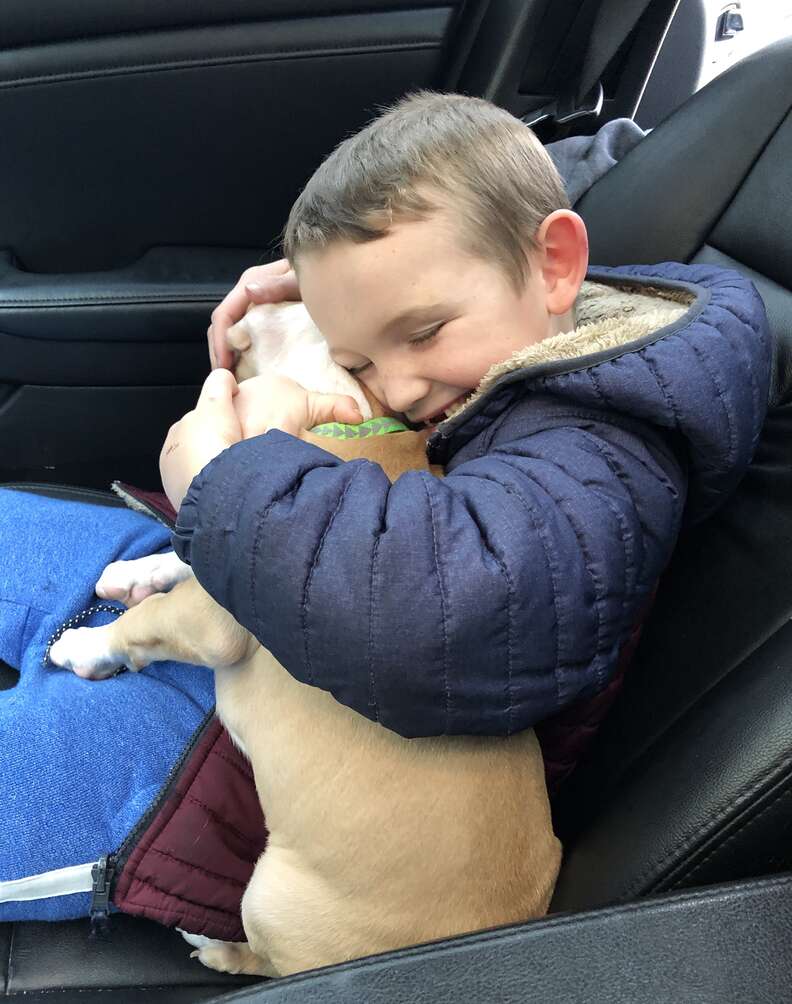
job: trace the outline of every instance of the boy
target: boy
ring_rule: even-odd
[[[462,733],[506,734],[525,729],[609,683],[619,655],[672,552],[682,521],[702,519],[732,491],[750,461],[766,409],[771,345],[761,301],[749,283],[732,273],[673,265],[601,271],[586,285],[587,249],[584,224],[569,208],[560,180],[542,148],[522,123],[486,102],[456,95],[422,94],[406,100],[339,147],[312,177],[291,212],[284,245],[306,304],[336,359],[358,377],[386,407],[427,428],[429,459],[446,467],[443,482],[413,471],[391,486],[376,465],[340,461],[286,434],[333,415],[351,421],[349,400],[320,401],[284,380],[251,381],[239,391],[229,373],[213,372],[198,407],[171,430],[161,458],[163,485],[180,514],[173,543],[208,592],[256,636],[294,676],[405,736]]]

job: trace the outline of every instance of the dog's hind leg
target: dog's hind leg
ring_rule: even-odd
[[[204,966],[217,971],[235,974],[258,975],[274,978],[280,975],[274,969],[269,961],[255,954],[248,943],[228,942],[216,942],[200,948],[190,953],[190,958],[198,958]]]
[[[122,667],[137,671],[155,661],[172,660],[217,668],[230,667],[249,655],[258,642],[206,593],[193,577],[176,585],[170,592],[153,594],[125,612],[115,621],[102,627],[69,629],[52,646],[48,655],[53,663],[68,669],[85,678],[100,679],[110,676]]]
[[[242,923],[251,951],[269,966],[273,975],[284,976],[345,961],[371,953],[366,951],[366,930],[354,922],[354,904],[321,878],[298,854],[278,844],[271,831],[268,846],[260,857],[242,899]]]

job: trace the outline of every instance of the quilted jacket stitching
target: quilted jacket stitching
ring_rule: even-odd
[[[379,706],[376,694],[376,677],[374,665],[374,626],[378,613],[376,605],[376,584],[378,573],[378,562],[381,533],[376,536],[372,549],[372,556],[369,577],[370,582],[369,609],[368,653],[369,675],[369,700],[375,722],[379,722]]]
[[[249,573],[249,579],[248,594],[251,598],[252,612],[255,619],[260,623],[263,618],[258,602],[256,587],[256,572],[261,541],[265,531],[265,522],[271,511],[286,499],[295,496],[300,484],[295,484],[291,488],[275,498],[267,505],[263,511],[257,514],[257,521],[256,530],[250,551],[250,557],[248,569]]]
[[[623,614],[626,614],[628,599],[628,595],[634,592],[639,576],[637,558],[635,551],[635,534],[629,527],[626,517],[615,502],[605,494],[597,491],[599,495],[612,511],[619,525],[621,542],[624,548],[625,562],[626,594],[623,599]],[[585,430],[581,430],[592,446],[600,455],[629,498],[631,507],[641,528],[642,537],[646,535],[647,528],[635,498],[631,482],[617,456],[607,443]]]
[[[145,886],[169,898],[176,897],[179,902],[203,909],[207,912],[214,911],[233,918],[238,922],[239,918],[238,912],[226,909],[216,904],[203,904],[186,896],[181,892],[174,894],[172,890],[164,888],[151,878],[136,876],[134,882],[141,886]],[[130,890],[127,898],[129,903],[149,909],[148,903],[142,904],[136,899]],[[187,865],[189,869],[198,872],[202,870],[195,866]],[[162,912],[174,912],[166,909]]]
[[[725,391],[715,371],[708,365],[707,358],[700,348],[690,341],[690,346],[699,360],[701,367],[709,376],[719,401],[721,405],[726,423],[729,440],[729,449],[728,458],[723,466],[730,467],[734,465],[737,452],[737,437],[734,422],[734,415],[728,404]]]
[[[577,523],[574,506],[567,506],[568,499],[559,497],[550,487],[539,480],[534,471],[522,473],[552,499],[559,512],[563,513],[575,539],[594,593],[594,607],[596,611],[596,638],[593,657],[580,662],[588,665],[595,662],[602,656],[604,619],[602,615],[602,604],[608,597],[603,592],[603,584],[600,577],[594,569],[592,557],[583,530]],[[574,475],[569,473],[558,460],[551,460],[547,457],[531,455],[532,459],[551,464],[571,480],[582,487],[587,494],[592,491]]]
[[[505,485],[491,477],[481,475],[482,480],[486,480],[500,488],[517,500],[524,508],[545,554],[545,559],[553,585],[553,605],[555,616],[555,636],[556,650],[554,666],[554,673],[556,689],[556,700],[559,704],[562,698],[561,689],[561,675],[559,671],[567,666],[562,666],[560,657],[561,653],[561,635],[562,619],[559,604],[559,590],[560,586],[558,556],[550,554],[551,547],[544,532],[534,506],[518,492],[510,486]]]
[[[244,765],[223,753],[213,750],[211,754],[227,764],[246,781],[253,781],[253,772],[245,769]]]
[[[470,517],[474,522],[486,552],[499,567],[506,584],[507,594],[505,617],[507,654],[506,665],[506,682],[507,704],[505,709],[507,713],[507,733],[511,735],[514,706],[513,681],[514,663],[515,659],[513,633],[515,588],[513,579],[509,573],[507,564],[500,555],[496,552],[494,543],[489,539],[485,527],[481,525],[474,513],[470,512]]]
[[[501,570],[506,586],[507,593],[505,614],[506,636],[506,687],[507,703],[505,708],[507,716],[507,732],[511,735],[511,727],[514,714],[514,602],[515,591],[514,582],[508,571],[508,567],[502,556],[495,551],[495,544],[489,539],[486,529],[479,521],[475,513],[469,509],[468,514],[475,524],[482,545],[490,557]],[[490,478],[483,479],[501,488],[504,486]],[[471,474],[461,474],[458,476],[464,478],[475,477]]]
[[[550,486],[541,482],[533,471],[527,476],[545,493],[554,501],[557,511],[563,514],[575,537],[588,578],[591,583],[594,595],[594,606],[596,618],[596,633],[592,657],[585,660],[586,665],[595,665],[602,660],[602,656],[605,649],[604,638],[604,628],[603,605],[608,598],[603,591],[604,585],[601,578],[595,570],[593,558],[590,552],[583,529],[577,521],[574,505],[568,505],[568,498],[559,496],[551,490]],[[589,490],[576,474],[568,471],[558,459],[551,459],[541,454],[536,454],[525,451],[518,455],[555,466],[567,477],[588,492]],[[606,669],[598,665],[594,672],[599,683]]]
[[[313,672],[311,664],[308,623],[309,593],[312,585],[314,574],[322,552],[326,538],[332,527],[335,520],[343,505],[350,490],[356,479],[364,468],[363,464],[355,467],[351,476],[348,480],[333,511],[327,521],[315,549],[303,590],[300,611],[300,619],[304,645],[304,658],[308,683],[313,683]]]
[[[222,883],[227,883],[243,889],[247,887],[247,882],[238,880],[231,876],[215,872],[171,853],[152,846],[150,852],[167,859],[192,871],[198,872],[211,879],[216,880]],[[256,861],[248,861],[248,859],[243,859],[254,865]]]
[[[440,600],[441,618],[440,627],[442,639],[443,665],[443,677],[445,693],[445,723],[447,728],[450,721],[452,698],[449,679],[448,656],[448,630],[447,597],[442,574],[436,531],[436,520],[433,502],[427,479],[423,477],[421,480],[427,499],[431,525],[434,565],[436,572]]]
[[[622,634],[629,611],[629,604],[635,597],[637,583],[639,578],[634,547],[635,535],[629,526],[624,513],[613,500],[593,486],[583,485],[594,494],[610,510],[619,527],[619,542],[622,547],[624,559],[624,584],[621,602],[621,615],[615,630],[617,634]],[[621,468],[616,457],[608,449],[607,445],[585,430],[581,430],[599,453],[611,472],[618,478],[630,500],[631,505],[645,533],[644,526],[627,479],[619,474]],[[606,685],[606,668],[603,664],[597,671],[597,682],[600,689]],[[609,649],[611,645],[605,646],[600,635],[600,639],[596,651],[597,655],[601,655],[604,649]],[[601,596],[602,604],[609,597]],[[602,619],[599,615],[599,624],[602,628]]]
[[[227,819],[205,802],[194,795],[189,791],[185,796],[185,800],[195,805],[200,808],[216,822],[224,826],[247,845],[257,849],[258,845],[256,841],[249,836],[238,829]]]

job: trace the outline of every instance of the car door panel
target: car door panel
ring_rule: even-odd
[[[0,134],[7,138],[0,149],[0,174],[2,178],[0,244],[12,250],[23,267],[34,272],[69,272],[114,267],[132,262],[153,243],[265,247],[277,241],[287,208],[318,162],[343,135],[358,128],[380,103],[392,101],[408,89],[437,83],[443,42],[456,9],[446,5],[424,9],[276,20],[139,32],[18,47],[0,53]]]
[[[9,0],[0,10],[0,396],[0,479],[51,477],[99,486],[142,466],[146,487],[158,484],[155,458],[168,425],[182,413],[208,368],[205,337],[210,311],[246,266],[278,257],[279,236],[290,206],[316,165],[345,136],[357,130],[383,105],[424,86],[487,95],[519,114],[541,102],[577,70],[568,53],[579,50],[602,0],[573,0],[561,6],[546,0],[254,0],[168,0],[118,0],[112,5],[99,0]],[[24,432],[32,400],[48,414],[47,442]],[[151,406],[149,390],[186,387],[162,408]]]
[[[417,2],[404,9],[385,2],[233,2],[222,5],[135,3],[25,6],[3,13],[5,47],[0,52],[0,299],[0,476],[70,477],[91,485],[136,472],[146,484],[157,484],[156,458],[164,429],[189,407],[208,368],[205,334],[210,312],[246,266],[277,257],[278,238],[289,207],[317,163],[345,135],[359,128],[376,110],[414,88],[438,85],[447,44],[462,5]]]

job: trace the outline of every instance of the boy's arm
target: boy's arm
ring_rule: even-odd
[[[176,553],[191,563],[201,584],[270,650],[297,679],[330,691],[341,702],[405,736],[453,733],[505,733],[522,730],[607,681],[620,646],[669,557],[679,529],[686,481],[669,450],[652,447],[636,432],[577,414],[551,428],[492,445],[486,455],[458,465],[443,481],[423,472],[409,472],[391,485],[379,467],[365,461],[342,462],[322,450],[277,431],[237,444],[216,458],[194,480],[180,512],[175,538]]]

